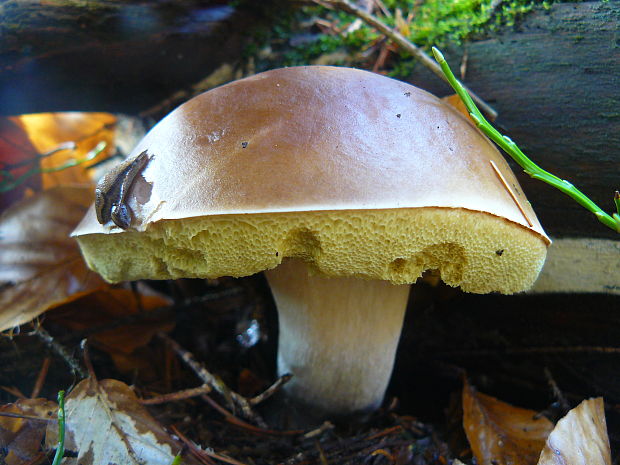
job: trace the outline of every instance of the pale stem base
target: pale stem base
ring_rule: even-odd
[[[287,394],[295,400],[332,416],[343,416],[372,411],[381,404],[390,378],[408,299],[410,285],[393,285],[384,281],[374,281],[352,278],[328,278],[309,274],[304,262],[289,259],[275,269],[265,272],[278,308],[279,322],[278,370],[280,375],[290,373],[294,376],[285,387]]]

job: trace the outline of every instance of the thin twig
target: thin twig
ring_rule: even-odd
[[[106,141],[101,141],[81,159],[71,159],[58,166],[46,168],[35,166],[29,169],[23,174],[16,178],[15,178],[8,172],[0,172],[0,176],[6,176],[8,179],[0,178],[0,192],[6,192],[15,188],[26,181],[29,178],[35,175],[58,172],[90,161],[99,155],[104,150],[107,145]]]
[[[384,16],[388,17],[392,17],[392,15],[391,13],[382,0],[374,0],[374,4],[379,8]]]
[[[38,397],[48,373],[51,362],[51,357],[45,357],[42,365],[36,380],[31,394],[31,398],[35,398]]]
[[[21,419],[28,420],[43,422],[47,422],[54,421],[53,419],[49,418],[45,418],[27,415],[17,413],[5,412],[0,412],[0,417],[4,417],[17,418]]]
[[[61,143],[56,147],[46,152],[39,154],[38,152],[28,151],[33,156],[31,158],[12,164],[3,164],[2,168],[6,170],[12,170],[20,168],[24,166],[30,165],[35,163],[40,160],[51,156],[61,151],[70,150],[75,150],[77,146],[76,142],[70,141]],[[2,138],[4,141],[11,143],[8,139]],[[24,149],[20,148],[20,150],[25,151]]]
[[[533,224],[528,215],[527,215],[525,210],[519,201],[518,198],[493,160],[489,160],[490,163],[495,173],[512,199],[527,222],[530,228],[533,227]]]
[[[95,371],[91,361],[88,347],[88,343],[87,339],[83,339],[80,344],[80,346],[83,352],[83,359],[87,369],[88,377],[93,380],[97,379]]]
[[[238,418],[221,406],[207,395],[203,395],[202,397],[209,405],[222,414],[229,423],[244,429],[252,433],[255,433],[259,435],[280,436],[296,436],[304,434],[306,430],[284,430],[280,431],[257,427]]]
[[[54,351],[58,355],[63,359],[72,370],[82,378],[87,378],[87,373],[76,358],[72,355],[69,352],[65,347],[57,342],[42,326],[38,326],[38,328],[32,333],[38,337]]]
[[[176,105],[180,102],[188,99],[200,93],[228,82],[234,78],[234,66],[228,63],[224,63],[210,74],[199,82],[191,86],[189,90],[183,89],[177,91],[159,103],[145,110],[138,115],[142,118],[146,118],[163,113]]]
[[[320,463],[323,465],[328,465],[328,462],[324,452],[320,445],[319,441],[315,441],[315,447],[317,448],[319,455]]]
[[[195,388],[186,389],[181,391],[166,394],[154,397],[147,399],[140,399],[140,403],[144,405],[153,405],[176,401],[183,400],[203,395],[208,393],[212,391],[211,387],[206,384]]]
[[[175,341],[164,333],[160,332],[156,335],[169,345],[173,350],[194,372],[204,383],[210,386],[226,400],[230,407],[234,412],[239,407],[244,417],[254,422],[263,428],[267,426],[260,416],[253,411],[251,406],[246,398],[233,391],[218,377],[209,372],[202,364],[195,360],[193,354],[183,348]]]
[[[391,28],[375,16],[358,7],[347,0],[314,0],[315,3],[325,7],[332,7],[354,15],[378,30],[403,49],[421,62],[421,63],[446,82],[448,81],[441,68],[434,60],[421,49],[415,45],[399,32]],[[481,109],[493,122],[497,117],[497,112],[489,105],[469,89],[467,89],[472,98]]]
[[[309,439],[314,438],[320,436],[325,432],[334,429],[334,424],[328,421],[325,421],[322,425],[315,429],[310,431],[303,435],[303,439]]]
[[[560,404],[561,408],[566,412],[570,409],[570,405],[566,398],[560,389],[552,375],[550,370],[546,366],[544,369],[544,373],[548,383],[552,391],[554,396]]]
[[[292,374],[285,374],[276,380],[273,384],[260,394],[248,400],[250,405],[256,405],[262,402],[270,397],[282,388],[282,386],[292,379]]]
[[[18,398],[19,399],[24,399],[28,398],[27,396],[20,391],[17,387],[11,386],[4,386],[0,385],[0,389],[1,389],[14,396]]]

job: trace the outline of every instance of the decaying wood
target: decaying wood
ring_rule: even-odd
[[[615,240],[582,238],[578,239],[555,239],[550,247],[544,267],[538,279],[530,292],[535,293],[555,292],[574,293],[606,293],[620,295],[620,240]]]
[[[226,61],[241,55],[249,29],[263,20],[250,9],[237,8],[221,0],[164,2],[96,0],[86,2],[64,1],[44,2],[29,0],[7,0],[0,3],[0,113],[10,115],[49,111],[106,111],[136,114],[168,98],[174,93],[198,82]]]

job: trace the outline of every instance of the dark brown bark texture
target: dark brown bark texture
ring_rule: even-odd
[[[110,0],[96,0],[85,3],[68,1],[44,3],[31,0],[5,0],[0,7],[0,114],[17,114],[42,111],[87,110],[139,113],[199,81],[224,62],[234,62],[242,55],[244,40],[250,40],[253,25],[270,20],[245,9],[236,10],[224,1],[117,2]],[[499,111],[498,127],[544,168],[574,184],[608,212],[613,211],[613,193],[620,185],[620,6],[616,0],[553,4],[549,10],[540,9],[530,14],[515,28],[506,28],[490,39],[472,42],[461,48],[446,51],[447,58],[456,69],[466,49],[468,56],[465,83]],[[530,179],[514,164],[514,168],[547,231],[553,236],[617,238],[617,234],[601,224],[590,214],[563,194],[544,184]],[[410,81],[439,95],[449,94],[449,88],[420,66]]]
[[[1,0],[0,5],[0,114],[9,115],[48,111],[105,111],[137,114],[169,97],[173,93],[201,80],[223,62],[238,59],[242,51],[242,38],[250,25],[260,20],[248,9],[238,10],[224,0],[138,1],[91,0],[87,2],[69,1],[42,2],[33,0]]]

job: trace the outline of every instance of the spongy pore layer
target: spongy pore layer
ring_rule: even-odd
[[[444,282],[468,292],[483,293],[495,291],[508,294],[524,290],[531,286],[544,262],[547,246],[541,235],[524,233],[524,227],[490,214],[456,208],[430,208],[367,210],[320,211],[206,216],[153,223],[143,232],[126,231],[122,234],[88,234],[77,237],[89,266],[111,282],[139,279],[173,279],[182,277],[213,278],[225,276],[241,277],[276,267],[284,258],[295,257],[306,261],[314,272],[330,276],[351,276],[367,279],[387,280],[395,284],[413,283],[426,269],[438,270]]]

